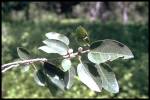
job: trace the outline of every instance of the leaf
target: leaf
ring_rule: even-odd
[[[19,59],[26,60],[30,58],[30,53],[25,49],[21,47],[17,47],[17,50],[18,56],[21,58]]]
[[[107,61],[112,61],[118,58],[123,57],[123,59],[129,59],[134,57],[130,49],[125,45],[115,40],[108,39],[104,39],[106,40],[97,41],[91,44],[90,48],[90,52],[88,54],[88,58],[91,62],[96,63],[98,64],[103,63]]]
[[[47,76],[51,81],[52,83],[56,85],[56,86],[62,90],[65,90],[64,79],[64,72],[55,66],[47,62],[44,62],[44,70],[47,75]]]
[[[17,51],[18,55],[21,60],[26,60],[31,58],[30,55],[30,53],[25,49],[21,47],[17,47]],[[30,66],[29,64],[21,64],[23,65],[22,70],[23,72],[27,72],[29,70]]]
[[[65,73],[64,77],[65,87],[66,89],[70,89],[72,86],[74,82],[74,78],[76,75],[75,68],[73,66]]]
[[[79,26],[78,28],[77,26],[76,33],[80,34],[80,36],[84,38],[84,37],[88,36],[88,34],[86,30],[86,29],[81,26]]]
[[[40,49],[47,53],[53,53],[55,51],[50,48],[51,47],[46,46],[42,46],[37,49]]]
[[[35,71],[34,74],[34,79],[38,85],[43,86],[45,86],[45,76],[42,71],[43,70],[37,70],[39,71]]]
[[[56,96],[60,93],[62,93],[62,90],[55,84],[54,84],[48,76],[48,74],[44,73],[45,75],[45,79],[46,85],[53,96]]]
[[[86,63],[88,68],[88,70],[97,84],[99,87],[101,91],[102,89],[102,81],[100,77],[100,75],[97,70],[98,70],[94,65],[96,64],[93,63]]]
[[[96,64],[95,67],[97,68],[102,80],[102,87],[106,90],[112,93],[118,93],[119,92],[119,88],[118,83],[116,79],[115,75],[111,68],[107,65],[108,66],[105,65],[101,66],[98,64]]]
[[[64,91],[65,90],[65,86],[63,78],[62,80],[58,75],[56,75],[53,77],[48,74],[48,77],[51,81],[53,83],[59,88]]]
[[[56,96],[58,92],[58,91],[62,91],[52,82],[51,81],[46,75],[46,84],[50,92],[53,96]]]
[[[62,78],[61,79],[65,78],[64,77],[64,72],[60,69],[54,65],[48,62],[44,62],[44,66],[43,66],[46,73],[48,73],[50,76],[55,77],[53,76],[57,75]]]
[[[62,81],[64,77],[64,72],[62,71],[58,68],[52,64],[47,62],[44,62],[43,71],[45,75],[45,79],[46,85],[53,96],[57,96],[63,93],[65,86],[66,85],[63,86],[61,82],[62,82]],[[62,89],[62,85],[63,87]]]
[[[69,48],[66,44],[57,40],[50,39],[52,40],[49,39],[45,40],[42,42],[48,46],[42,46],[38,48],[44,51],[44,52],[51,53],[57,53],[61,55],[66,55]]]
[[[90,42],[89,39],[88,32],[81,26],[77,27],[77,28],[75,32],[75,36],[76,40],[79,44],[79,45],[84,46],[88,46]]]
[[[50,33],[46,33],[46,37],[49,39],[53,39],[58,40],[66,44],[67,45],[69,45],[69,39],[64,35],[59,33],[53,32],[48,32]]]
[[[78,63],[77,70],[77,71],[79,78],[81,81],[82,82],[86,85],[92,90],[99,92],[101,92],[101,85],[98,85],[102,83],[99,83],[97,84],[95,76],[94,77],[93,73],[90,73],[90,69],[89,71],[87,64],[80,63],[79,65]]]
[[[63,59],[62,63],[61,64],[62,67],[65,72],[70,69],[72,65],[71,66],[71,62],[70,59]]]

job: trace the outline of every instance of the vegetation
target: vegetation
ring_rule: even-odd
[[[60,98],[148,98],[148,40],[148,23],[141,23],[129,22],[125,25],[119,22],[110,21],[103,23],[97,19],[94,21],[90,21],[86,19],[82,18],[75,18],[77,19],[69,18],[61,18],[56,14],[43,12],[44,14],[41,13],[41,16],[37,16],[33,19],[28,20],[20,19],[5,19],[5,16],[3,16],[2,25],[2,64],[11,62],[17,60],[18,58],[16,47],[23,47],[28,49],[32,55],[36,55],[41,57],[52,58],[46,53],[40,52],[37,48],[43,45],[41,41],[45,39],[45,33],[53,31],[54,32],[62,33],[71,38],[73,38],[69,40],[74,40],[74,37],[69,36],[69,33],[78,26],[82,26],[86,28],[92,41],[107,39],[112,39],[117,40],[127,45],[132,51],[135,58],[130,60],[117,60],[110,63],[111,66],[116,75],[120,88],[120,92],[116,94],[112,94],[106,91],[98,93],[92,91],[83,84],[77,80],[71,89],[64,93],[64,95]],[[2,97],[5,98],[53,98],[50,94],[48,89],[44,87],[39,87],[35,82],[33,78],[33,71],[32,66],[28,72],[23,73],[21,67],[19,68],[15,68],[10,70],[3,74],[2,81]],[[71,46],[72,48],[76,46],[76,42],[72,42]],[[53,60],[54,63],[58,61]],[[51,55],[54,57],[56,55]],[[79,63],[75,61],[74,63]]]

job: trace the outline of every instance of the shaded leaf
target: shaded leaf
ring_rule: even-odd
[[[98,70],[94,65],[96,64],[92,63],[86,63],[88,68],[88,70],[97,84],[99,87],[101,91],[102,89],[102,81],[100,77],[100,73],[99,75]]]
[[[70,59],[63,59],[61,63],[61,65],[64,71],[66,71],[70,69],[72,65],[71,64],[71,63]]]
[[[43,66],[45,71],[47,71],[45,72],[51,75],[49,76],[55,77],[53,76],[57,75],[62,78],[64,78],[64,72],[60,69],[54,65],[48,62],[44,62],[44,66]]]
[[[125,45],[117,41],[109,39],[104,39],[106,40],[97,41],[91,44],[90,48],[90,52],[88,54],[88,58],[91,62],[96,63],[98,64],[103,63],[109,60],[110,61],[112,61],[118,58],[123,57],[123,59],[129,59],[134,57],[130,49]]]
[[[18,55],[21,60],[26,60],[31,58],[30,55],[30,53],[25,49],[21,47],[17,47],[17,51]],[[23,65],[22,70],[23,72],[27,72],[29,70],[30,66],[29,64],[21,64]]]
[[[53,77],[48,74],[48,77],[51,81],[53,83],[59,88],[64,91],[65,89],[64,79],[62,79],[57,75],[56,75]]]
[[[93,77],[95,77],[92,72],[92,75],[88,68],[87,64],[80,63],[79,65],[78,63],[77,70],[77,71],[79,78],[81,81],[82,82],[86,85],[92,90],[99,92],[101,92],[101,85],[98,85],[101,83],[97,84],[95,79],[97,79]]]
[[[99,73],[101,77],[102,83],[102,87],[106,90],[112,93],[118,93],[119,92],[119,88],[118,83],[115,76],[114,72],[112,70],[107,64],[107,67],[105,63],[105,66],[103,63],[103,66],[101,66],[97,64],[95,66],[98,70]]]
[[[47,76],[51,81],[52,83],[56,85],[56,86],[62,90],[65,90],[64,79],[64,72],[55,66],[47,62],[44,62],[44,70],[47,75]]]
[[[38,48],[44,51],[44,52],[51,53],[57,53],[61,55],[66,55],[69,48],[66,44],[57,40],[50,39],[52,40],[49,39],[45,40],[42,42],[48,46],[42,46]]]
[[[64,80],[66,89],[70,89],[72,86],[74,82],[74,78],[76,75],[75,68],[73,66],[66,72],[65,73]]]
[[[46,33],[46,37],[49,39],[53,39],[58,40],[66,44],[67,45],[69,45],[69,39],[64,35],[59,33],[53,32],[48,32],[50,33]]]
[[[62,90],[55,84],[54,84],[48,76],[49,75],[45,73],[45,79],[46,85],[53,96],[56,96],[60,93],[62,93]]]
[[[21,47],[17,47],[17,51],[18,55],[20,58],[20,59],[25,60],[30,58],[30,53],[25,49]]]
[[[35,71],[34,74],[34,79],[38,85],[43,86],[45,86],[45,76],[42,71],[43,70],[37,70],[39,71]]]

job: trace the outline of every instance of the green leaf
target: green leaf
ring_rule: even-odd
[[[34,79],[38,85],[43,86],[45,86],[45,76],[42,71],[41,69],[39,70],[34,72]]]
[[[18,55],[21,60],[26,60],[31,58],[30,55],[30,53],[25,49],[21,47],[17,47],[17,51]],[[22,70],[23,72],[27,72],[29,70],[30,66],[29,64],[21,64],[23,65]]]
[[[88,54],[88,58],[91,62],[96,63],[98,64],[103,63],[107,61],[112,61],[118,58],[123,57],[123,59],[129,59],[134,57],[130,49],[125,45],[115,40],[108,39],[104,39],[106,40],[97,41],[91,44],[90,48],[90,52]]]
[[[102,81],[100,77],[100,73],[99,75],[98,70],[94,65],[96,64],[92,63],[86,63],[88,68],[88,70],[97,84],[99,87],[101,91],[102,89]]]
[[[62,90],[65,90],[64,79],[64,72],[55,66],[47,62],[44,62],[44,70],[47,75],[47,76],[51,81],[52,83],[56,85],[56,86]]]
[[[90,42],[89,39],[88,32],[81,26],[77,27],[77,28],[74,34],[76,41],[80,44],[78,45],[84,46],[88,46]]]
[[[68,89],[70,89],[72,86],[74,82],[74,78],[76,75],[75,68],[73,66],[66,72],[65,73],[64,80],[65,84],[65,88]]]
[[[84,38],[84,37],[88,36],[88,34],[86,30],[86,29],[81,26],[78,26],[76,30],[76,33],[80,35],[80,36]]]
[[[47,73],[43,73],[45,74],[45,79],[46,85],[53,96],[56,96],[60,93],[62,93],[62,91],[57,85],[52,82],[50,78],[49,78]]]
[[[102,83],[102,87],[106,90],[112,93],[118,93],[119,92],[119,88],[118,83],[115,76],[114,72],[112,70],[107,64],[107,67],[105,63],[105,66],[103,63],[103,66],[101,66],[98,64],[95,65],[95,66],[98,70],[99,73],[101,77]]]
[[[43,66],[46,73],[48,73],[50,76],[55,77],[53,76],[57,75],[62,78],[61,79],[65,78],[64,77],[64,72],[60,69],[54,65],[48,62],[44,62],[44,66]]]
[[[64,91],[65,90],[65,86],[63,78],[62,80],[58,75],[53,76],[53,77],[48,74],[47,74],[49,79],[50,79],[52,83],[53,83],[59,88]]]
[[[57,53],[61,55],[66,55],[69,48],[66,44],[60,41],[51,39],[52,40],[49,39],[45,40],[42,42],[48,46],[42,46],[38,48],[44,51],[44,52],[51,53]]]
[[[49,39],[53,39],[58,40],[66,44],[67,45],[69,45],[69,39],[64,35],[59,33],[53,32],[48,32],[50,33],[46,33],[46,37]]]
[[[62,63],[61,64],[62,67],[65,72],[70,69],[72,65],[71,66],[71,62],[70,59],[63,59]]]
[[[79,78],[81,81],[82,82],[86,85],[92,90],[99,92],[101,92],[101,88],[102,90],[101,86],[101,82],[99,81],[96,82],[96,80],[97,78],[95,77],[99,77],[100,80],[99,74],[98,76],[98,71],[97,74],[95,69],[95,73],[91,73],[89,69],[87,64],[80,63],[79,65],[78,63],[77,70],[77,71]],[[97,75],[94,75],[95,74]]]
[[[20,59],[25,60],[30,58],[30,53],[25,49],[21,47],[17,47],[17,51],[18,55],[20,58]]]

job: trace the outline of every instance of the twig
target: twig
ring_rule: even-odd
[[[65,58],[69,58],[69,57],[73,58],[80,54],[85,53],[90,51],[89,48],[88,50],[80,51],[73,53],[72,53],[69,55],[62,56]]]
[[[3,69],[2,68],[2,73],[14,67],[20,66],[17,64],[16,65],[12,65],[8,66]]]
[[[1,66],[2,72],[8,71],[7,70],[12,68],[15,67],[19,66],[21,64],[30,63],[30,64],[34,62],[38,62],[40,61],[44,62],[49,60],[45,58],[37,58],[35,59],[23,60],[10,63],[4,64]],[[83,53],[89,52],[90,50],[79,51],[78,49],[78,52],[67,54],[69,55],[62,56],[66,59],[67,58],[73,58],[77,56],[78,55],[79,55]]]
[[[2,65],[1,69],[2,67],[2,72],[4,72],[9,69],[17,66],[21,64],[30,63],[41,61],[43,62],[48,60],[45,58],[37,58],[35,59],[31,59],[27,60],[19,61],[14,62]]]

